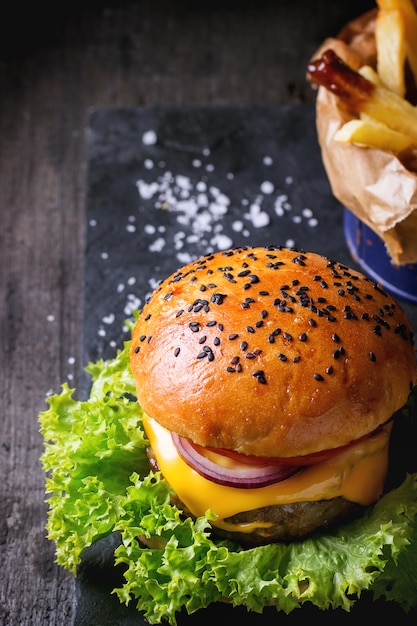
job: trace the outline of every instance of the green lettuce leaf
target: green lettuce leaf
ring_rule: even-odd
[[[231,541],[213,539],[210,534],[211,512],[196,520],[185,518],[177,507],[170,505],[170,489],[159,473],[150,473],[146,456],[147,441],[142,428],[142,412],[136,400],[134,383],[129,364],[129,341],[113,360],[88,364],[87,369],[92,378],[91,392],[86,402],[73,399],[74,391],[64,384],[59,394],[46,398],[50,408],[40,414],[40,428],[45,443],[41,460],[45,473],[49,507],[47,525],[48,538],[55,542],[57,562],[75,574],[83,552],[92,544],[115,531],[120,531],[122,540],[115,552],[115,564],[123,564],[125,583],[114,591],[123,603],[134,602],[151,624],[164,620],[175,626],[178,613],[184,609],[189,613],[226,598],[234,605],[244,605],[249,611],[260,612],[270,604],[287,614],[307,602],[323,609],[344,608],[347,612],[366,589],[376,597],[398,602],[406,612],[417,605],[417,474],[408,474],[402,484],[387,494],[361,518],[330,532],[287,545],[279,543],[245,550]],[[148,547],[137,538],[147,538]]]

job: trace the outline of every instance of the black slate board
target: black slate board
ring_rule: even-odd
[[[323,167],[315,129],[315,110],[311,105],[274,107],[217,107],[145,108],[134,110],[95,110],[91,112],[88,134],[88,182],[83,353],[83,361],[111,358],[129,336],[124,324],[134,308],[139,308],[157,282],[191,259],[226,246],[283,244],[318,252],[355,267],[344,240],[342,207],[333,196]],[[121,582],[121,573],[113,567],[113,550],[118,540],[116,536],[100,542],[86,552],[77,577],[77,626],[143,625],[147,623],[133,606],[124,607],[110,591]],[[349,614],[339,610],[325,613],[306,606],[288,616],[269,609],[260,615],[226,605],[211,606],[204,612],[207,621],[237,619],[240,624],[263,625],[278,622],[290,626],[302,619],[319,618],[321,624],[349,624],[369,614],[396,619],[402,624],[415,623],[417,615],[405,616],[399,606],[382,602],[370,603],[365,595]],[[197,624],[203,617],[198,613],[191,616],[179,615],[178,626]],[[402,302],[416,330],[417,326],[417,306]],[[82,393],[87,395],[89,380],[85,376]]]

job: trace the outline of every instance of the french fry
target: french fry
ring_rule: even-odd
[[[379,9],[378,13],[382,11],[398,10],[402,12],[404,17],[406,48],[406,56],[413,74],[415,83],[417,84],[417,10],[412,0],[377,0],[377,4]],[[377,51],[378,56],[381,51]],[[382,47],[384,45],[382,41],[381,43]]]
[[[395,156],[399,154],[412,146],[414,144],[409,137],[402,133],[391,129],[385,125],[376,121],[365,120],[361,119],[352,119],[345,123],[334,135],[334,140],[345,143],[352,143],[368,147],[392,152]]]
[[[413,142],[417,142],[417,109],[404,99],[387,88],[372,82],[348,66],[332,49],[327,49],[319,59],[314,60],[308,64],[308,73],[311,81],[323,86],[338,96],[354,111],[358,114],[363,112],[392,129],[408,135]]]
[[[377,72],[370,66],[369,65],[365,65],[360,68],[359,67],[358,73],[369,81],[375,85],[384,86],[384,84]]]
[[[386,10],[378,10],[375,26],[375,34],[377,53],[377,73],[385,85],[394,92],[404,98],[406,90],[405,79],[405,64],[407,52],[407,45],[405,35],[405,20],[404,13],[398,9]]]

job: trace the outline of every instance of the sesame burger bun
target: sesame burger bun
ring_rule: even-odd
[[[318,254],[279,247],[235,248],[205,256],[183,267],[161,283],[144,306],[133,332],[131,352],[131,366],[137,389],[138,400],[145,413],[164,427],[204,447],[221,448],[262,457],[296,457],[346,445],[374,431],[405,404],[416,378],[416,362],[411,325],[399,304],[378,285],[357,271]]]

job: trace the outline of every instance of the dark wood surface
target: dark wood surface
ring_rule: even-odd
[[[45,396],[66,381],[77,388],[84,365],[82,358],[83,289],[86,175],[86,126],[90,109],[167,105],[263,105],[313,103],[316,95],[304,78],[308,59],[326,36],[336,34],[347,20],[374,6],[372,2],[333,2],[329,0],[285,2],[199,2],[147,0],[134,2],[89,2],[48,6],[43,2],[3,9],[0,30],[0,284],[1,337],[0,372],[3,411],[0,420],[0,624],[11,625],[74,624],[77,604],[73,577],[54,564],[54,547],[45,537],[44,477],[38,460],[43,447],[38,428],[38,413],[46,408]]]

